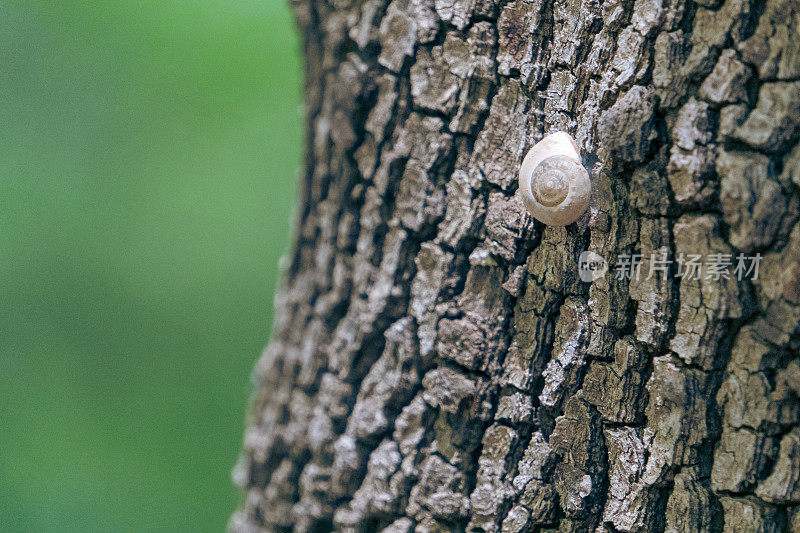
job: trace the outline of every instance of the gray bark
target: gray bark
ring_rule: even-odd
[[[732,531],[800,531],[800,276],[800,144],[800,2],[792,1],[718,0],[299,0],[294,7],[305,40],[307,159],[295,240],[277,302],[273,338],[254,371],[256,382],[241,459],[233,472],[246,497],[230,523],[230,531]],[[547,132],[565,129],[575,137],[592,172],[593,196],[589,213],[567,228],[546,227],[530,218],[516,195],[516,173],[526,150]],[[676,277],[677,263],[646,280],[652,254],[762,254],[758,279]],[[588,284],[577,277],[577,257],[588,249],[613,262],[621,254],[643,255],[640,279],[616,279],[614,272]]]

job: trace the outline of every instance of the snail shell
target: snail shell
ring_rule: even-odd
[[[534,218],[548,225],[557,226],[565,226],[577,220],[588,208],[591,192],[591,184],[587,170],[582,165],[577,145],[570,135],[564,132],[556,132],[545,137],[531,148],[523,160],[519,173],[519,190],[525,206]]]

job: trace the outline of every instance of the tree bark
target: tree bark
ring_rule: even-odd
[[[247,497],[230,522],[230,531],[744,531],[800,531],[800,278],[800,144],[800,2],[775,0],[300,0],[295,6],[306,57],[307,162],[293,247],[278,296],[273,338],[254,371],[256,384],[241,459],[233,473]],[[545,134],[562,129],[575,136],[594,184],[589,212],[565,229],[533,221],[516,195],[518,170],[524,153]],[[740,253],[760,259],[758,276],[714,276],[705,263],[709,257],[736,259]],[[590,283],[578,277],[578,256],[589,249],[611,263],[608,274]],[[678,258],[701,254],[705,267],[698,279],[679,270]],[[621,258],[642,256],[638,277],[618,275]]]

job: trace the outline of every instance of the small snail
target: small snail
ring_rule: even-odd
[[[582,165],[577,145],[570,135],[564,132],[557,132],[546,136],[532,147],[523,160],[519,173],[519,190],[525,206],[534,218],[545,224],[555,226],[565,226],[577,220],[587,209],[591,193],[591,184],[587,170]]]

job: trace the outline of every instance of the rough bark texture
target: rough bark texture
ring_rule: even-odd
[[[308,141],[296,240],[277,299],[273,339],[254,371],[256,386],[241,459],[233,474],[247,496],[229,524],[233,532],[278,531],[690,531],[771,532],[800,530],[800,263],[800,144],[800,3],[796,0],[300,0],[295,7],[305,44]],[[594,183],[591,211],[568,228],[545,227],[528,216],[516,195],[516,173],[526,149],[555,129],[571,132],[582,149]],[[620,254],[642,254],[645,273],[651,254],[762,254],[758,280],[675,277],[676,264],[648,279],[617,280],[612,272],[589,284],[577,278],[577,257],[588,249],[612,261]]]

